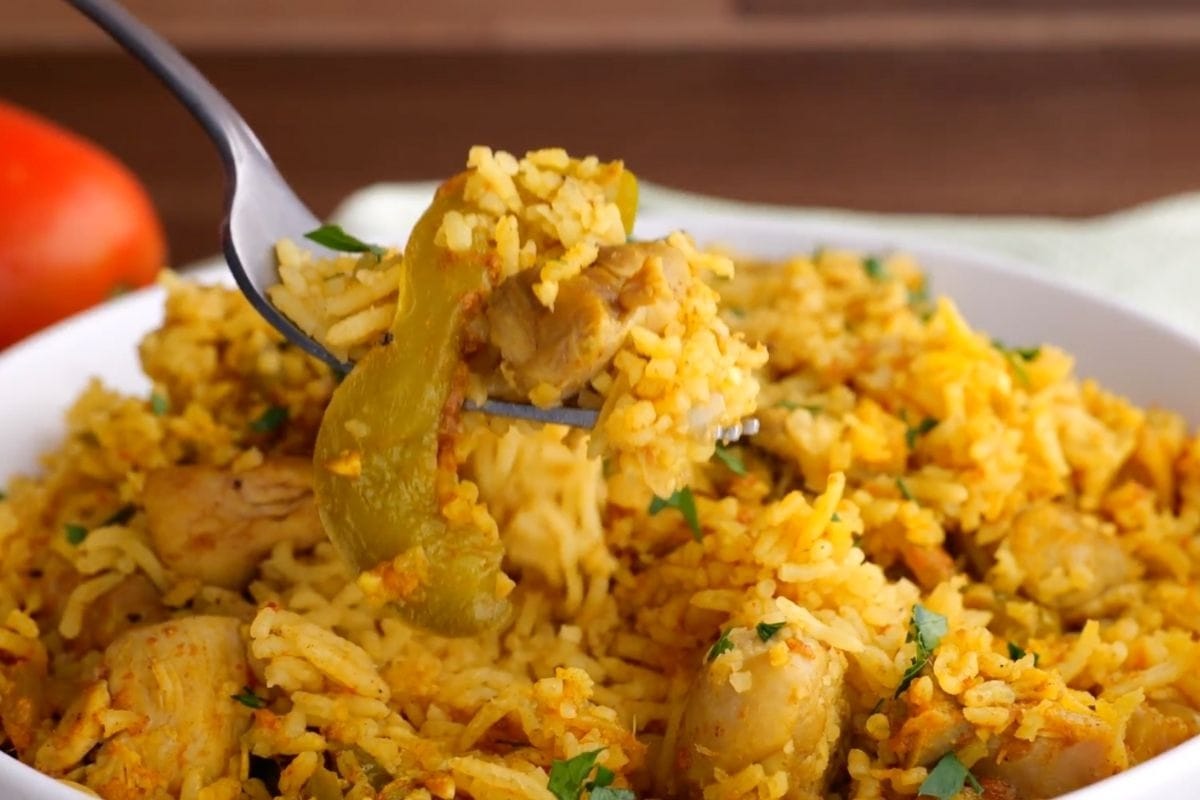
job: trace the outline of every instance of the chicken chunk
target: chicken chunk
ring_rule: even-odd
[[[1118,770],[1111,754],[1118,748],[1116,730],[1097,715],[1052,706],[1043,712],[1045,722],[1032,741],[1016,738],[1012,728],[988,740],[988,754],[971,769],[988,787],[989,796],[1038,800],[1055,797],[1107,777]],[[918,708],[901,705],[893,709],[892,728],[895,732],[887,743],[905,767],[931,766],[947,753],[958,751],[976,739],[975,728],[965,717],[957,700],[936,687],[932,697]]]
[[[891,705],[893,735],[889,742],[890,749],[895,753],[905,767],[930,766],[948,752],[955,751],[970,741],[974,734],[974,727],[965,719],[960,706],[955,699],[935,686],[932,695],[927,702],[916,708],[910,707],[907,703]]]
[[[164,564],[179,574],[200,579],[204,583],[241,590],[253,575],[260,559],[279,542],[289,540],[299,547],[312,546],[324,537],[313,494],[312,464],[304,458],[279,458],[266,461],[257,468],[238,473],[205,466],[177,466],[149,473],[143,493],[146,517],[155,550]]]
[[[230,698],[246,684],[250,674],[238,620],[226,617],[197,616],[140,628],[123,635],[108,647],[101,662],[113,708],[140,714],[141,722],[103,742],[87,782],[105,797],[144,797],[178,793],[186,776],[204,786],[236,769],[240,751],[240,738],[251,722],[249,709]]]
[[[540,278],[540,269],[525,270],[503,282],[490,297],[487,315],[490,342],[501,354],[511,397],[524,398],[539,384],[554,387],[561,397],[574,394],[610,361],[633,324],[641,324],[658,331],[675,315],[679,304],[675,296],[689,275],[683,252],[660,242],[626,244],[602,249],[595,263],[576,276],[560,282],[553,309],[543,306],[532,290]]]
[[[145,575],[134,573],[114,588],[92,601],[85,610],[80,635],[68,643],[72,649],[82,653],[107,647],[120,634],[130,627],[158,622],[167,618],[169,609],[163,604],[161,593]]]
[[[1033,506],[1016,516],[1006,544],[1025,573],[1021,588],[1033,599],[1062,613],[1068,619],[1089,616],[1089,606],[1108,590],[1133,578],[1134,565],[1115,537],[1102,529],[1097,520],[1083,513],[1059,505],[1046,503]]]
[[[1030,742],[1008,735],[992,742],[992,754],[972,767],[976,775],[1000,780],[1012,788],[1018,797],[1028,800],[1038,800],[1057,797],[1113,775],[1121,767],[1112,759],[1117,732],[1097,715],[1050,707],[1045,713],[1045,722],[1037,737]]]
[[[1125,742],[1129,755],[1131,765],[1142,763],[1182,743],[1192,737],[1200,734],[1200,713],[1181,703],[1151,700],[1135,710],[1126,727]]]
[[[694,682],[686,702],[675,755],[683,796],[699,798],[718,770],[731,774],[757,762],[769,772],[784,770],[789,776],[787,800],[824,798],[848,709],[844,685],[845,657],[817,643],[781,630],[764,644],[754,630],[738,628],[727,634],[743,664],[732,677],[726,665],[718,662],[707,663]]]

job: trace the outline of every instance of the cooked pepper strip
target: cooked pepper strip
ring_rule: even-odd
[[[394,602],[411,622],[445,634],[466,635],[500,620],[507,610],[500,567],[503,550],[496,532],[448,523],[441,510],[454,475],[439,474],[439,453],[455,429],[465,371],[461,368],[463,328],[488,280],[484,252],[454,254],[433,244],[445,212],[462,208],[463,175],[444,183],[431,206],[414,228],[405,254],[406,270],[391,342],[368,351],[335,392],[323,418],[315,449],[316,497],[325,528],[343,557],[359,572],[368,573],[359,581],[369,592]]]
[[[359,583],[368,594],[394,603],[410,622],[447,635],[468,635],[498,622],[509,609],[505,596],[513,584],[501,571],[503,548],[494,526],[448,520],[443,510],[459,485],[452,450],[467,373],[463,361],[464,327],[483,307],[482,299],[490,285],[490,252],[484,247],[457,254],[435,244],[435,236],[448,210],[470,211],[462,196],[466,173],[447,181],[413,230],[405,252],[405,271],[390,342],[369,350],[335,392],[323,418],[315,449],[315,490],[322,521],[336,548],[360,575]],[[637,199],[636,179],[628,171],[622,175],[617,198],[626,230],[631,230]]]

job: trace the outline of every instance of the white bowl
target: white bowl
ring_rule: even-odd
[[[1079,374],[1094,378],[1142,405],[1158,405],[1182,412],[1194,426],[1200,419],[1200,341],[1093,293],[1039,277],[1029,266],[1008,258],[938,244],[919,237],[882,233],[850,225],[815,224],[735,210],[662,211],[642,215],[638,223],[638,237],[653,237],[681,227],[703,242],[718,242],[755,256],[776,257],[831,246],[881,253],[900,249],[915,256],[929,274],[933,292],[952,296],[971,324],[1017,346],[1051,342],[1076,355]],[[38,454],[54,446],[62,433],[62,414],[91,377],[98,376],[115,389],[145,394],[149,385],[138,369],[136,343],[161,320],[163,292],[154,288],[127,296],[64,322],[0,354],[0,386],[5,388],[0,424],[0,477],[36,470]],[[1072,800],[1156,800],[1194,796],[1194,785],[1200,776],[1200,741],[1199,737],[1118,776],[1069,795]],[[7,800],[77,800],[81,795],[7,756],[0,755],[0,798]],[[191,275],[207,282],[228,280],[221,265],[211,265]],[[407,230],[412,219],[396,219],[396,230]]]

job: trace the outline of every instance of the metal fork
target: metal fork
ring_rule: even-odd
[[[266,289],[277,282],[277,268],[273,255],[275,242],[283,238],[298,239],[321,224],[285,181],[255,134],[226,98],[175,48],[113,0],[68,0],[163,82],[197,120],[217,148],[226,175],[225,214],[221,229],[222,250],[236,283],[255,309],[291,342],[341,373],[349,372],[353,364],[341,360],[293,324],[266,298]],[[489,400],[478,405],[468,403],[466,408],[494,415],[587,428],[596,426],[597,411],[566,407],[542,409],[530,405]],[[750,418],[735,425],[717,428],[717,440],[727,443],[758,432],[758,421]],[[319,253],[332,252],[313,244],[309,245]]]

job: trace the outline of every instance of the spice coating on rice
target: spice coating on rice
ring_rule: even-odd
[[[497,628],[447,639],[407,625],[394,609],[370,602],[327,540],[309,539],[313,488],[288,465],[309,455],[335,382],[324,369],[281,341],[233,291],[171,283],[165,324],[141,346],[154,395],[130,399],[93,385],[70,412],[67,438],[37,478],[14,479],[0,505],[0,720],[7,749],[47,773],[115,797],[252,798],[612,798],[757,798],[1052,797],[1136,765],[1200,732],[1200,601],[1194,579],[1200,560],[1200,439],[1173,413],[1141,409],[1073,374],[1070,356],[1052,347],[1007,346],[971,329],[947,298],[930,299],[912,261],[825,250],[772,265],[746,261],[694,301],[771,355],[754,369],[762,434],[711,459],[690,452],[685,480],[662,493],[648,488],[646,459],[597,458],[585,432],[505,424],[466,414],[451,455],[504,546],[512,612]],[[661,363],[692,364],[685,325],[675,352],[669,334],[630,334],[607,374],[672,390]],[[226,510],[228,521],[196,539],[158,495],[183,487]],[[143,641],[189,644],[134,693],[122,676],[153,673]],[[206,744],[182,763],[163,743],[182,745],[204,723]],[[238,538],[229,559],[256,562],[252,574],[223,568],[221,534]],[[612,453],[635,422],[613,411]],[[564,286],[579,275],[564,267],[531,283]],[[616,381],[600,402],[636,394]],[[712,257],[672,242],[689,262]],[[502,184],[481,154],[476,169]]]

